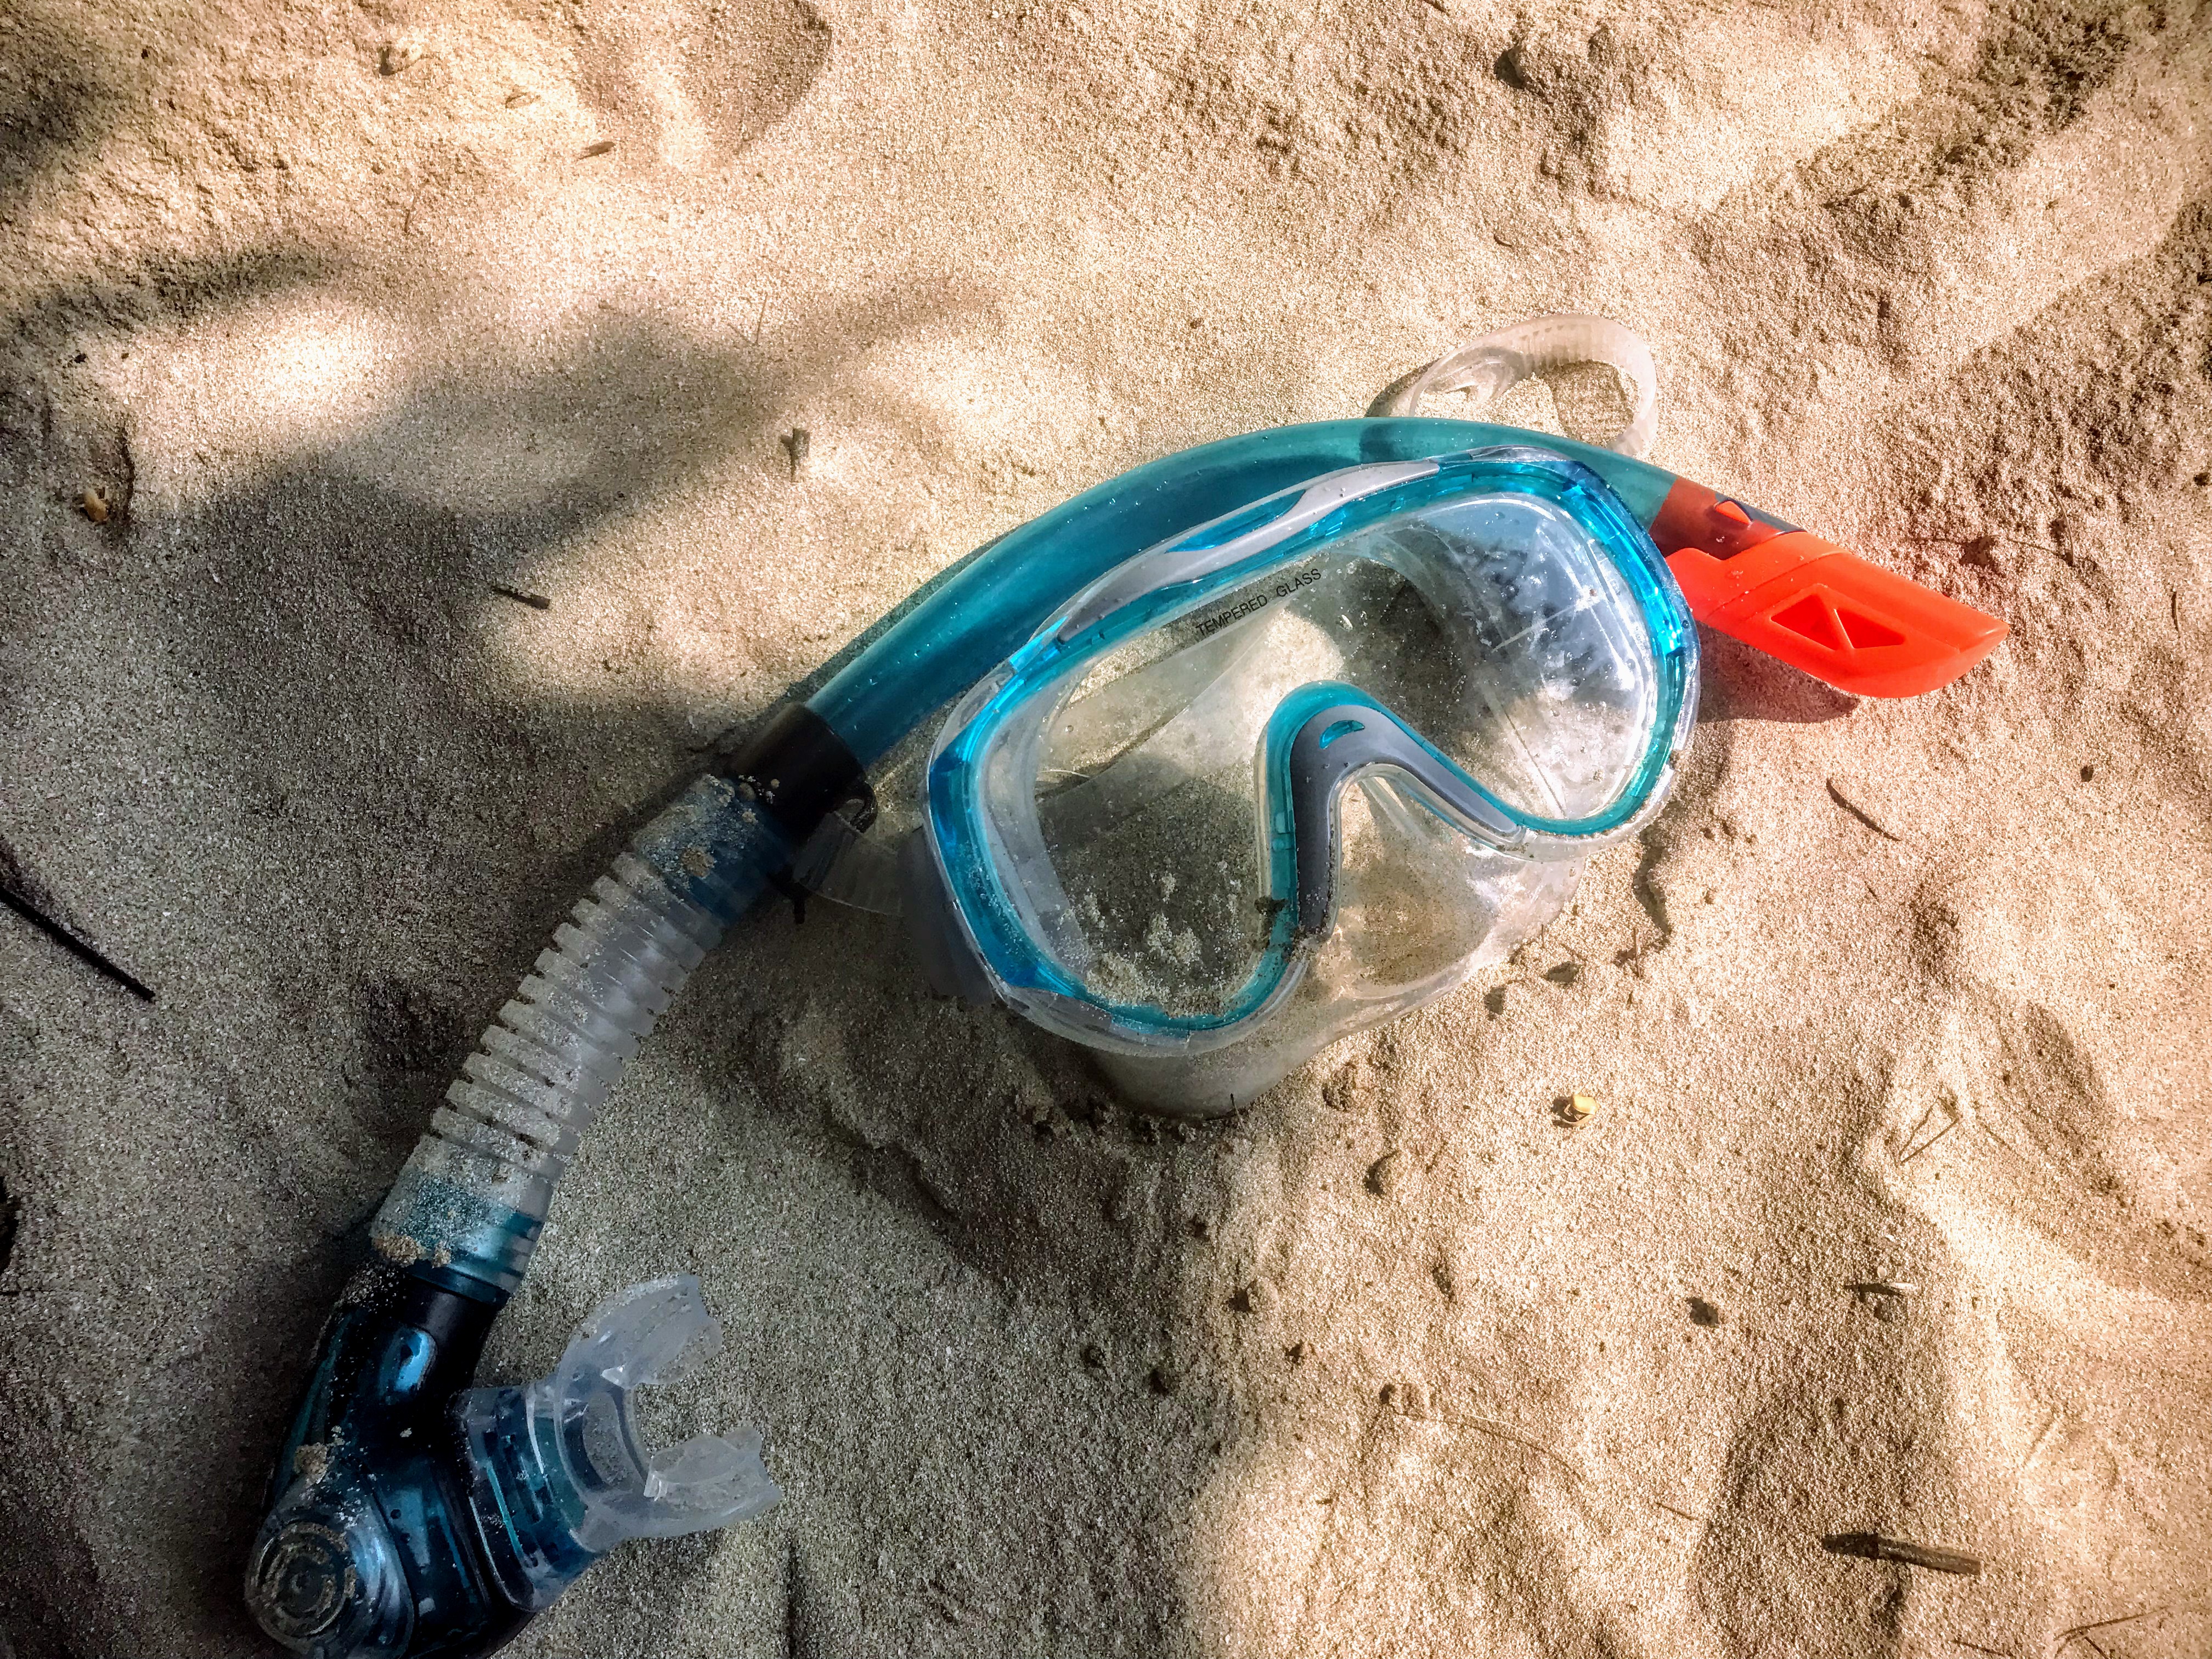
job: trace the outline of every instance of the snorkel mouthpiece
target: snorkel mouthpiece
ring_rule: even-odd
[[[679,1356],[702,1357],[719,1346],[720,1325],[707,1314],[696,1279],[684,1275],[637,1286],[605,1304],[573,1340],[552,1376],[526,1386],[454,1390],[469,1379],[495,1310],[386,1268],[369,1268],[337,1313],[309,1407],[288,1460],[294,1476],[264,1523],[249,1565],[246,1597],[264,1630],[295,1651],[319,1659],[494,1651],[612,1546],[629,1537],[669,1537],[718,1528],[763,1511],[780,1497],[762,1464],[758,1434],[695,1437],[655,1455],[641,1448],[631,1401],[635,1388],[675,1379]]]
[[[748,1428],[732,1439],[701,1435],[654,1454],[641,1447],[630,1401],[636,1388],[672,1382],[720,1349],[721,1326],[707,1313],[696,1277],[680,1275],[633,1287],[604,1304],[574,1339],[552,1376],[527,1386],[470,1389],[453,1411],[465,1443],[472,1506],[500,1592],[512,1603],[535,1609],[550,1605],[586,1567],[616,1543],[630,1537],[672,1537],[718,1528],[769,1509],[781,1496],[762,1462],[760,1436]]]

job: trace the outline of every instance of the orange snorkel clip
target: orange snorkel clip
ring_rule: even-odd
[[[1808,532],[1770,520],[1687,478],[1677,478],[1649,528],[1698,620],[1844,691],[1864,696],[1902,697],[1936,690],[1962,675],[1990,653],[2009,631],[2002,622],[1875,565]]]

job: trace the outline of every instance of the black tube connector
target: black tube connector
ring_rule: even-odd
[[[793,848],[801,846],[830,813],[855,804],[861,811],[848,815],[860,829],[874,813],[874,799],[862,765],[828,723],[802,702],[786,703],[717,769],[750,792],[762,810],[779,826]]]

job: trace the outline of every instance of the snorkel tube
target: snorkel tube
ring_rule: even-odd
[[[1658,540],[1698,614],[1731,631],[1769,629],[1827,653],[1800,655],[1883,696],[1942,683],[1987,653],[2002,625],[1878,571],[1772,518],[1615,453],[1499,425],[1390,416],[1282,428],[1208,445],[1135,469],[1000,538],[933,584],[805,704],[785,705],[728,764],[700,779],[641,832],[574,911],[465,1065],[372,1224],[375,1259],[352,1277],[325,1327],[305,1396],[280,1453],[248,1567],[246,1595],[264,1630],[294,1651],[319,1659],[492,1653],[618,1540],[715,1528],[775,1502],[754,1437],[698,1438],[655,1454],[640,1444],[629,1397],[715,1332],[693,1279],[639,1286],[600,1310],[550,1377],[521,1389],[470,1387],[490,1324],[526,1273],[556,1185],[623,1068],[702,957],[750,908],[833,812],[867,808],[866,769],[1025,640],[1052,611],[1123,559],[1180,531],[1340,468],[1499,445],[1541,445],[1589,466]],[[1884,582],[1911,590],[1912,616]]]

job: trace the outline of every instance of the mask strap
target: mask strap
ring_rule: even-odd
[[[1656,369],[1648,345],[1633,331],[1608,319],[1581,314],[1549,314],[1522,321],[1468,343],[1395,383],[1375,400],[1369,416],[1415,416],[1425,396],[1468,390],[1478,404],[1493,399],[1522,380],[1583,362],[1601,362],[1615,369],[1628,383],[1632,394],[1632,418],[1607,447],[1630,458],[1639,458],[1650,448],[1656,425]]]

